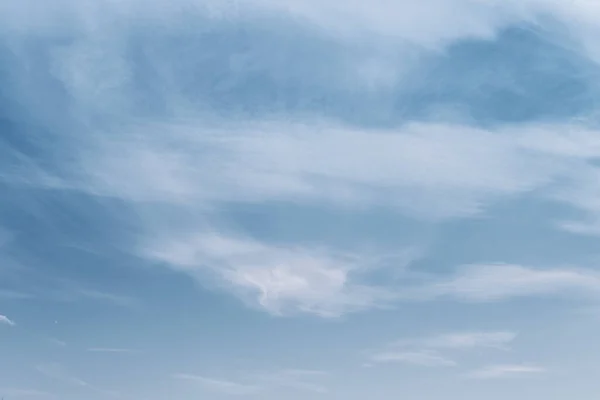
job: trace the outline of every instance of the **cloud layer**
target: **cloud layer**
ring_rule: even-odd
[[[596,197],[600,147],[594,119],[487,124],[452,111],[457,102],[447,98],[439,115],[430,113],[402,118],[357,118],[364,98],[377,113],[379,105],[392,104],[391,113],[399,113],[406,93],[430,94],[431,77],[412,80],[414,72],[454,61],[460,40],[483,44],[499,40],[510,27],[528,28],[552,43],[561,24],[572,28],[572,37],[560,45],[580,58],[595,55],[589,39],[596,28],[592,22],[599,9],[587,1],[575,1],[568,8],[557,1],[428,1],[423,5],[379,0],[380,8],[355,1],[294,1],[283,4],[268,0],[227,2],[182,0],[146,6],[137,1],[62,1],[45,6],[25,21],[25,10],[32,2],[3,5],[3,33],[15,39],[13,47],[6,49],[7,75],[18,100],[29,107],[27,118],[50,131],[25,143],[9,138],[1,181],[15,190],[30,188],[82,197],[111,209],[111,229],[125,237],[120,250],[189,275],[203,284],[214,283],[251,304],[277,315],[301,312],[330,317],[393,304],[399,301],[453,299],[469,301],[494,301],[533,295],[596,294],[597,280],[594,271],[491,264],[445,266],[451,273],[423,280],[405,279],[406,263],[392,267],[402,275],[396,282],[381,282],[373,277],[382,270],[357,251],[324,246],[272,243],[245,233],[229,233],[222,215],[237,205],[271,205],[280,203],[349,211],[382,210],[427,224],[481,216],[495,204],[525,199],[568,207],[577,218],[552,221],[570,232],[597,233],[600,210]],[[524,91],[512,69],[505,76],[494,72],[494,86],[518,93]],[[43,65],[40,71],[21,68],[34,63],[27,40],[46,32],[36,65]],[[26,145],[45,147],[43,161],[24,154]],[[207,23],[204,30],[191,29],[190,16]],[[38,91],[56,95],[52,102],[38,100]],[[271,33],[282,31],[283,21],[291,24],[285,36]],[[121,300],[88,291],[87,297]],[[474,93],[486,88],[466,87],[465,92]],[[459,69],[443,81],[463,74]]]

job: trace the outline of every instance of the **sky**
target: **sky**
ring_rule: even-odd
[[[600,391],[600,350],[600,133],[600,3],[590,0],[185,0],[10,0],[0,2],[0,396],[5,399],[116,400],[202,399],[487,400],[593,400]]]

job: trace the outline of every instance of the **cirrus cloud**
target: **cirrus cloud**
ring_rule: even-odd
[[[0,324],[2,324],[10,326],[14,326],[16,325],[15,322],[8,318],[8,317],[4,315],[0,315]]]

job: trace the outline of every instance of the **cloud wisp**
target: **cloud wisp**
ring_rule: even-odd
[[[429,367],[450,367],[459,366],[458,362],[444,355],[440,351],[451,352],[463,352],[476,349],[485,349],[504,350],[508,349],[511,342],[517,337],[516,333],[508,331],[488,332],[457,332],[416,339],[403,339],[390,343],[382,350],[369,352],[367,365],[397,363],[401,363]]]
[[[326,393],[328,389],[319,382],[319,378],[327,375],[324,371],[286,369],[281,371],[256,373],[246,374],[245,379],[237,381],[222,379],[217,379],[200,375],[181,373],[172,375],[174,379],[186,381],[197,384],[208,390],[224,394],[239,396],[253,395],[282,389],[287,390],[297,390],[305,392],[320,393]]]
[[[82,159],[83,171],[88,171],[79,184],[83,190],[136,202],[158,201],[183,207],[198,203],[286,201],[308,203],[343,204],[360,207],[380,205],[426,218],[442,218],[466,216],[480,212],[484,205],[496,198],[518,195],[543,186],[564,172],[565,162],[553,154],[534,152],[533,144],[518,144],[511,132],[493,132],[462,125],[430,123],[414,123],[394,131],[360,130],[320,124],[284,124],[280,126],[271,123],[227,130],[207,130],[201,126],[178,127],[174,130],[157,126],[154,133],[147,128],[146,135],[125,134],[125,139],[113,140],[103,137],[104,144],[98,144],[95,151]]]
[[[150,6],[139,0],[127,0],[120,3],[64,0],[45,5],[42,11],[33,18],[26,12],[37,3],[32,0],[27,0],[17,4],[4,4],[0,10],[3,32],[34,32],[64,29],[65,23],[90,31],[99,25],[121,20],[133,20],[135,16],[147,23],[160,23],[169,25],[186,14],[206,16],[214,20],[225,19],[242,21],[253,18],[267,20],[271,19],[304,24],[313,28],[318,27],[321,33],[344,41],[368,38],[403,44],[407,43],[432,49],[438,49],[459,40],[473,38],[492,40],[497,32],[511,25],[543,23],[549,16],[569,27],[591,55],[596,54],[592,39],[597,31],[596,21],[600,10],[594,2],[586,0],[573,0],[567,5],[559,0],[496,0],[483,2],[475,0],[426,0],[419,4],[405,0],[398,1],[376,0],[370,7],[357,0],[348,1],[334,0],[291,0],[284,5],[274,0],[245,0],[236,2],[236,6],[213,0],[178,0],[170,2],[159,1]]]
[[[471,372],[466,375],[468,378],[475,379],[489,379],[512,378],[516,378],[542,374],[548,371],[544,368],[539,366],[514,364],[507,364],[505,365],[494,365],[485,367]]]
[[[540,201],[558,201],[590,214],[584,221],[567,221],[562,226],[573,231],[591,233],[600,216],[595,187],[598,168],[594,163],[600,152],[594,129],[569,122],[486,127],[476,123],[445,122],[438,118],[406,121],[382,128],[342,121],[325,113],[298,114],[285,108],[250,118],[246,112],[224,120],[217,109],[233,92],[213,104],[207,99],[192,98],[190,83],[181,77],[188,71],[205,70],[207,58],[216,60],[212,68],[228,75],[218,86],[241,88],[257,74],[294,92],[307,76],[320,75],[314,86],[331,79],[312,63],[286,76],[289,59],[272,58],[274,44],[261,36],[254,39],[262,44],[226,57],[217,51],[176,68],[151,43],[134,43],[131,38],[158,24],[172,29],[184,11],[201,14],[227,38],[220,21],[232,18],[248,24],[295,20],[297,31],[316,30],[310,40],[341,51],[340,68],[354,71],[363,53],[346,57],[347,38],[387,38],[381,48],[416,47],[427,56],[462,39],[493,40],[501,30],[516,23],[541,23],[541,15],[551,14],[566,24],[578,21],[576,36],[583,42],[595,28],[589,21],[599,10],[585,1],[576,1],[568,9],[554,1],[428,1],[428,6],[378,0],[381,7],[366,6],[359,1],[293,1],[284,7],[271,0],[242,1],[235,12],[209,0],[161,2],[149,7],[136,0],[117,3],[61,0],[59,5],[46,5],[45,13],[25,22],[23,9],[30,1],[2,8],[3,31],[24,38],[41,29],[59,35],[65,34],[63,23],[82,35],[71,42],[48,40],[48,76],[39,77],[59,86],[71,113],[61,114],[53,138],[64,147],[52,156],[68,153],[59,164],[45,169],[18,152],[9,153],[19,166],[1,177],[6,184],[81,193],[89,197],[108,199],[122,219],[114,218],[115,229],[130,230],[141,245],[125,250],[208,283],[216,276],[220,287],[273,314],[310,313],[327,317],[388,305],[403,300],[450,298],[471,301],[492,301],[531,295],[553,295],[577,292],[596,293],[594,274],[583,271],[538,270],[519,266],[468,266],[447,281],[425,282],[422,288],[372,284],[362,258],[332,250],[276,245],[240,235],[217,234],[196,227],[231,204],[270,204],[280,202],[305,206],[343,207],[348,210],[381,209],[426,222],[477,216],[499,201],[533,198]],[[129,45],[140,49],[151,78],[158,83],[152,96],[135,86],[141,66],[126,50]],[[334,85],[339,99],[364,90],[352,85],[354,74],[335,73],[350,78]],[[80,296],[129,306],[129,300],[88,290]],[[156,100],[157,114],[135,107],[141,98]],[[30,114],[38,118],[56,114],[37,104]],[[62,125],[85,129],[85,135],[63,133]],[[394,83],[377,91],[395,90],[403,84],[402,79],[383,79]],[[135,24],[118,24],[114,22],[133,20],[138,10],[145,16]],[[36,98],[23,83],[23,99]],[[121,27],[105,36],[104,24]],[[206,91],[217,97],[224,94],[210,85]],[[19,75],[18,82],[30,82],[29,75]],[[186,36],[187,44],[204,38]],[[135,218],[134,228],[122,221]]]
[[[146,255],[152,259],[163,262],[202,280],[208,272],[216,275],[227,289],[274,314],[285,314],[298,311],[316,314],[325,317],[335,317],[344,313],[384,305],[392,296],[384,287],[377,287],[361,284],[359,278],[365,265],[359,264],[353,257],[342,254],[332,254],[325,251],[298,247],[273,246],[251,240],[212,234],[207,235],[195,235],[172,243],[152,244],[145,249]]]
[[[0,315],[0,325],[6,325],[12,327],[16,325],[16,323],[4,315]]]
[[[116,348],[96,347],[92,347],[94,348],[90,348],[86,349],[87,352],[96,353],[104,353],[123,354],[127,354],[138,353],[139,351],[133,349],[123,348]]]
[[[475,302],[498,301],[514,298],[535,296],[539,297],[573,295],[596,298],[600,293],[600,275],[594,270],[563,268],[565,269],[539,268],[533,268],[519,265],[501,264],[468,265],[460,269],[454,277],[446,281],[433,284],[424,290],[425,295],[441,298],[454,298],[459,300]]]
[[[315,314],[324,317],[332,317],[376,307],[388,307],[398,302],[431,301],[449,299],[468,302],[494,302],[526,297],[580,297],[594,299],[600,294],[600,275],[592,269],[560,268],[539,268],[508,264],[490,264],[459,266],[451,276],[429,278],[419,281],[409,279],[411,271],[398,275],[396,281],[365,284],[377,268],[359,255],[337,253],[320,249],[269,245],[246,238],[224,236],[214,233],[200,234],[177,239],[170,235],[168,239],[146,245],[143,251],[148,259],[166,264],[203,282],[211,276],[217,276],[220,286],[243,299],[275,315],[284,315],[298,312]],[[514,339],[512,332],[498,332],[493,334],[479,333],[434,338],[426,347],[500,347]],[[395,269],[402,271],[408,265],[395,265]]]
[[[429,349],[466,350],[478,348],[487,349],[497,349],[504,350],[509,349],[509,345],[516,339],[518,333],[509,331],[501,331],[491,332],[480,331],[476,332],[456,332],[416,339],[402,339],[394,343],[394,346],[399,348],[412,346],[428,348]]]
[[[374,354],[370,357],[368,365],[398,363],[426,367],[453,367],[458,365],[456,361],[445,357],[441,355],[437,352],[432,350],[409,351],[390,350]]]

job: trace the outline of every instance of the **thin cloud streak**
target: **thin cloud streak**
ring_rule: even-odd
[[[16,325],[17,324],[6,316],[4,315],[0,315],[0,324],[2,324],[7,325],[12,327]]]
[[[579,269],[571,269],[533,268],[524,266],[507,264],[482,264],[462,267],[455,276],[447,281],[434,284],[423,290],[424,295],[434,298],[452,298],[460,300],[476,302],[498,301],[521,297],[574,295],[595,297],[600,295],[600,274],[593,270]]]
[[[102,348],[99,347],[95,348],[90,348],[86,349],[87,352],[98,353],[136,353],[140,352],[138,350],[123,348]]]
[[[510,344],[517,337],[517,333],[508,331],[486,332],[459,332],[447,333],[435,336],[417,339],[404,339],[394,342],[392,345],[400,348],[413,346],[433,349],[464,350],[479,348],[484,348],[504,350],[508,349]]]
[[[511,342],[517,337],[516,333],[506,331],[490,332],[456,332],[415,339],[402,339],[390,343],[381,350],[368,352],[368,360],[364,365],[371,366],[377,364],[400,363],[429,367],[452,367],[457,366],[458,362],[442,354],[439,350],[450,351],[455,353],[469,351],[477,349],[506,350]]]
[[[512,365],[496,365],[485,367],[481,369],[470,372],[466,377],[473,379],[495,379],[515,377],[522,377],[542,374],[548,371],[545,368],[537,366],[527,365]]]
[[[297,312],[311,313],[324,317],[335,317],[345,313],[384,305],[393,296],[385,288],[360,284],[360,276],[367,265],[361,264],[354,256],[327,252],[323,250],[273,246],[251,240],[217,235],[212,235],[199,235],[170,243],[159,243],[147,245],[145,251],[148,258],[167,263],[174,268],[202,280],[206,272],[216,274],[231,292],[245,298],[250,296],[251,301],[273,314],[280,315]]]
[[[387,351],[375,354],[370,357],[370,362],[373,363],[383,364],[392,363],[401,363],[427,367],[453,367],[459,365],[454,361],[444,357],[436,352],[427,350],[421,351]]]
[[[448,278],[431,278],[422,282],[405,280],[407,274],[400,275],[396,282],[366,285],[362,284],[376,269],[358,255],[341,255],[321,250],[272,246],[251,240],[217,235],[204,235],[200,234],[179,240],[168,239],[163,242],[149,243],[144,250],[148,259],[166,263],[170,267],[187,274],[202,282],[206,280],[207,274],[217,276],[223,283],[225,289],[276,316],[299,312],[315,314],[324,317],[333,317],[370,308],[389,307],[396,303],[416,301],[434,301],[444,299],[472,302],[495,302],[524,297],[551,297],[580,296],[593,298],[600,295],[600,275],[590,269],[542,268],[505,264],[486,264],[461,266]],[[515,334],[510,332],[482,333],[472,332],[463,335],[432,338],[430,343],[420,343],[426,347],[495,347],[500,348],[514,339]],[[396,265],[399,270],[406,266]]]
[[[283,370],[268,372],[258,372],[243,374],[244,380],[238,380],[216,379],[209,377],[193,374],[178,373],[171,376],[175,379],[187,381],[198,384],[210,390],[230,395],[250,395],[267,392],[281,390],[297,390],[322,394],[328,392],[327,388],[320,382],[316,380],[325,377],[329,374],[323,371],[291,369],[283,369]]]

